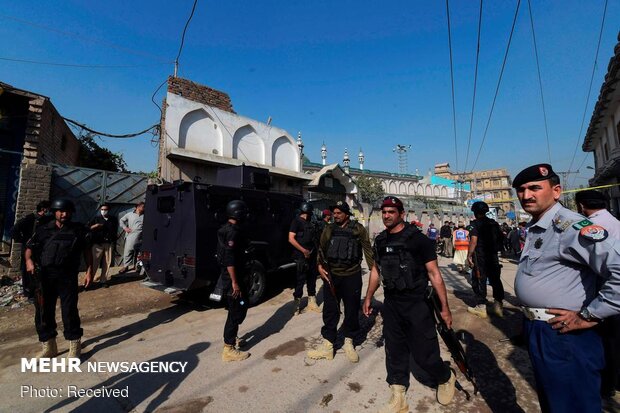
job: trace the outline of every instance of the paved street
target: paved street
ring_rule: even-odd
[[[292,317],[291,289],[286,288],[250,311],[240,333],[247,341],[247,349],[253,354],[246,362],[226,364],[220,361],[222,327],[226,316],[225,309],[207,309],[205,301],[194,303],[157,301],[157,309],[149,311],[139,307],[120,312],[114,297],[137,297],[141,294],[159,298],[159,292],[144,291],[137,280],[81,294],[80,306],[84,313],[92,303],[99,303],[102,316],[86,319],[84,361],[187,361],[186,373],[20,373],[19,356],[33,354],[38,349],[29,311],[2,314],[2,320],[18,317],[22,325],[13,327],[25,333],[6,335],[1,344],[0,372],[1,411],[39,412],[44,410],[101,412],[132,411],[187,412],[352,412],[375,411],[390,397],[385,379],[385,356],[381,334],[381,316],[363,319],[363,332],[358,336],[360,364],[350,364],[340,349],[333,361],[305,360],[305,350],[320,340],[321,317],[314,312]],[[449,290],[455,329],[466,331],[467,349],[481,392],[467,401],[463,393],[458,392],[452,405],[444,409],[436,403],[433,389],[422,385],[414,379],[407,395],[411,411],[430,412],[500,412],[539,411],[526,351],[503,339],[519,333],[520,315],[514,306],[513,285],[515,264],[505,261],[502,276],[509,298],[504,319],[480,320],[466,313],[465,306],[472,297],[466,280],[450,268],[448,259],[440,258],[440,265]],[[84,388],[128,388],[128,397],[66,398],[66,389],[69,384]],[[19,397],[22,384],[38,388],[60,388],[63,397]],[[472,385],[459,373],[458,378],[465,389],[471,393]],[[443,359],[450,360],[446,349],[442,346]],[[59,345],[64,351],[65,341],[60,339]],[[413,374],[420,376],[420,372],[413,366]],[[381,289],[376,299],[382,300]]]

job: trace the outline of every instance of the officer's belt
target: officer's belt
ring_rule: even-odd
[[[526,317],[526,318],[530,320],[547,321],[556,316],[557,315],[549,314],[547,312],[548,308],[535,308],[522,306],[521,309]]]

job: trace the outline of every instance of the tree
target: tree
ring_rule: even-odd
[[[95,142],[93,134],[86,133],[78,138],[80,143],[79,160],[80,167],[81,166],[89,168],[105,170],[115,172],[129,172],[127,169],[127,165],[121,153],[112,153],[109,149],[101,147]]]
[[[355,179],[358,189],[359,194],[361,201],[370,204],[374,204],[385,196],[385,192],[381,184],[381,181],[377,178],[372,177],[368,176],[360,176]]]
[[[159,177],[159,173],[157,169],[149,172],[142,171],[132,172],[139,175],[142,175],[150,179],[155,179]]]

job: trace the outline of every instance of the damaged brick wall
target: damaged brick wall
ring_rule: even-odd
[[[178,95],[190,100],[208,105],[232,113],[236,113],[233,109],[231,100],[228,94],[194,82],[182,78],[169,76],[168,81],[168,92]]]
[[[52,172],[52,167],[47,165],[42,165],[34,163],[29,163],[24,160],[21,165],[19,190],[16,208],[16,217],[18,219],[34,211],[38,203],[43,200],[48,200],[50,195]],[[10,254],[10,258],[11,268],[7,270],[11,273],[18,273],[20,266],[20,258],[23,245],[19,243],[13,243]]]

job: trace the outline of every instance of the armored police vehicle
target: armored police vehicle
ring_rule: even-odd
[[[226,220],[225,210],[228,202],[237,198],[245,201],[249,209],[249,216],[244,224],[250,240],[250,247],[247,252],[250,283],[249,304],[256,304],[264,294],[267,283],[267,275],[277,270],[295,266],[292,257],[292,248],[288,242],[288,231],[295,212],[302,200],[301,196],[281,193],[269,192],[270,176],[266,169],[242,166],[218,171],[216,184],[182,181],[148,186],[145,202],[145,213],[143,229],[143,242],[139,259],[150,280],[142,284],[170,293],[175,293],[205,287],[212,290],[217,282],[220,272],[216,257],[217,243],[217,231]]]

